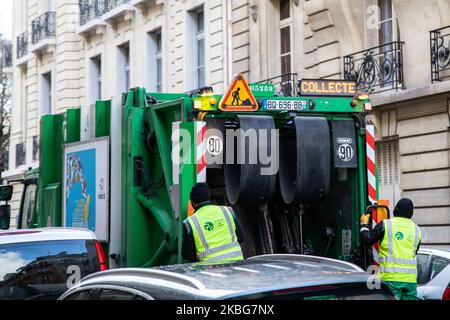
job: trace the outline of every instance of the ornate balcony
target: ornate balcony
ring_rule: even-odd
[[[128,20],[132,20],[133,17],[136,10],[136,8],[131,4],[131,0],[105,0],[105,6],[106,8],[105,13],[102,17],[103,20],[109,23],[113,24],[119,21]]]
[[[56,43],[55,39],[56,33],[56,12],[47,12],[36,19],[32,21],[32,45],[30,51],[36,54],[40,54],[49,51]]]
[[[403,42],[394,42],[361,51],[344,57],[344,76],[346,80],[357,81],[357,86],[359,92],[373,93],[382,92],[390,90],[400,90],[404,89],[403,74]]]
[[[297,77],[297,73],[290,73],[271,78],[258,82],[258,84],[273,84],[275,87],[275,95],[280,96],[290,97],[298,95],[297,88],[298,90],[297,82],[298,84]]]
[[[15,66],[21,66],[27,63],[27,62],[30,58],[29,51],[29,39],[28,32],[23,33],[17,37],[16,47],[17,53]]]
[[[83,36],[89,36],[93,34],[102,34],[107,24],[102,21],[102,17],[106,11],[106,0],[79,0],[80,14],[80,26],[77,31],[77,33]]]
[[[430,34],[430,44],[431,66],[431,75],[432,83],[450,79],[450,26],[448,26],[443,28],[431,31]]]

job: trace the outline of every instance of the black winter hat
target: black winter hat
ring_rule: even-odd
[[[197,183],[193,188],[190,194],[191,203],[200,204],[211,201],[211,191],[207,183]]]
[[[404,198],[397,203],[393,213],[395,217],[402,217],[411,219],[413,215],[414,209],[414,205],[413,203],[410,199]]]

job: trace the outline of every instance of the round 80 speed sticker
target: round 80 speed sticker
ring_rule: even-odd
[[[210,137],[209,137],[206,142],[206,148],[208,153],[213,156],[217,156],[221,154],[223,151],[223,139],[218,136],[214,135]]]
[[[353,160],[354,155],[354,151],[352,146],[348,144],[343,144],[339,146],[337,153],[339,157],[340,160],[344,162],[349,162]]]

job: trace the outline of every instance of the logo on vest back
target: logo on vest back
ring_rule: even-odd
[[[214,229],[214,224],[211,222],[206,222],[204,226],[204,229],[207,231],[213,231]]]
[[[402,232],[398,231],[397,233],[396,231],[395,238],[400,241],[404,239],[404,236]]]

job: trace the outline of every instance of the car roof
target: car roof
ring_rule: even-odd
[[[369,275],[355,265],[345,262],[330,259],[307,256],[291,255],[271,255],[255,257],[241,262],[225,264],[193,264],[166,266],[149,269],[120,269],[103,272],[88,276],[79,283],[74,289],[85,287],[110,284],[138,288],[150,295],[161,291],[161,286],[165,289],[181,291],[200,298],[213,299],[222,299],[228,297],[239,296],[268,291],[315,286],[320,285],[366,283]]]
[[[85,229],[67,228],[44,228],[42,229],[29,229],[9,231],[0,231],[0,244],[8,244],[30,242],[52,241],[59,240],[95,240],[95,234],[90,231]]]
[[[433,248],[424,247],[419,249],[419,253],[430,253],[434,255],[445,257],[445,258],[450,259],[450,250],[445,249]]]

